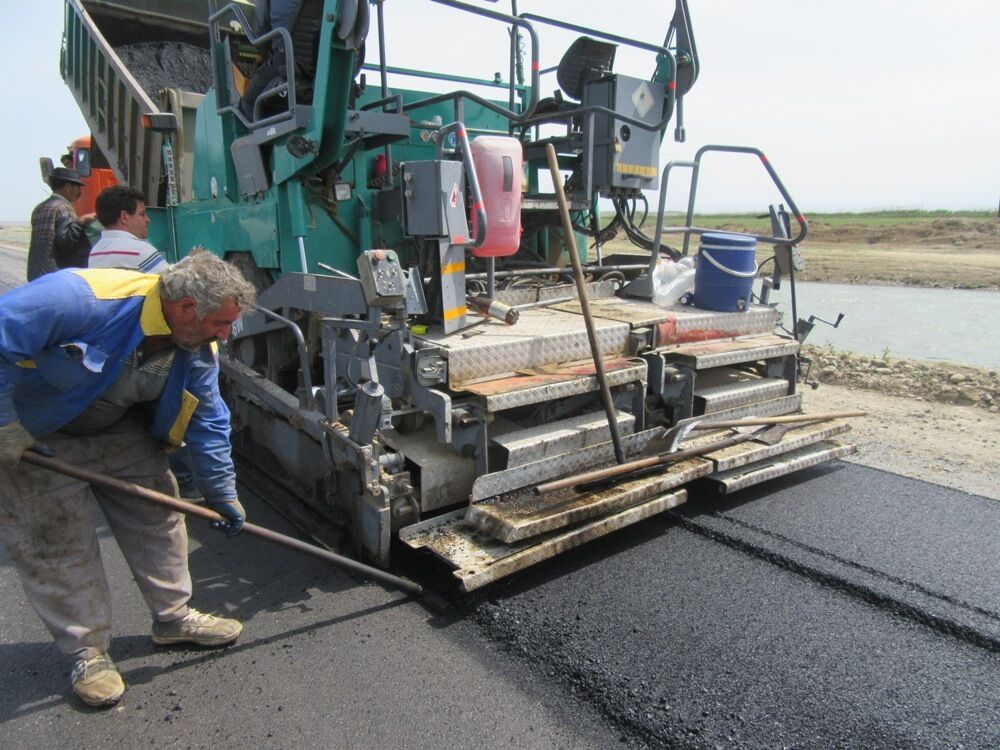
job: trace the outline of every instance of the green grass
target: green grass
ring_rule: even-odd
[[[881,210],[868,212],[806,213],[807,221],[836,227],[851,224],[863,224],[874,227],[904,224],[912,224],[950,218],[980,221],[997,220],[996,211],[984,210],[965,210],[959,211],[937,210]],[[760,218],[756,215],[744,213],[695,214],[694,226],[709,228],[719,228],[727,225],[740,227],[769,229],[770,223],[768,218]],[[680,225],[683,221],[683,214],[670,212],[667,216],[667,225]],[[613,214],[602,214],[602,225],[613,219]],[[649,216],[644,225],[651,226],[655,217]]]

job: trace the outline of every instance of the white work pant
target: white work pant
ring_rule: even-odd
[[[155,620],[170,622],[186,615],[192,587],[188,566],[188,539],[183,515],[117,491],[101,488],[23,462],[13,471],[0,470],[0,532],[10,558],[18,572],[28,599],[63,653],[85,659],[109,649],[111,636],[111,610],[110,591],[98,544],[91,495],[96,499]],[[161,444],[150,437],[142,416],[131,413],[114,426],[97,434],[83,436],[57,432],[44,441],[63,461],[175,496],[178,491]]]

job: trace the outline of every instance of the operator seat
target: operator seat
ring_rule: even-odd
[[[557,68],[557,81],[564,94],[571,99],[580,102],[583,98],[585,84],[611,71],[613,66],[617,45],[584,36],[574,41],[562,58]]]
[[[297,103],[311,104],[317,63],[324,0],[255,0],[256,35],[260,36],[274,29],[287,28],[291,37],[294,63],[295,95]],[[240,102],[240,110],[250,122],[255,121],[255,108],[263,117],[288,108],[285,96],[274,95],[274,91],[287,81],[284,46],[282,38],[273,39],[264,61],[254,74]]]
[[[567,119],[562,113],[581,107],[585,86],[588,81],[594,80],[611,71],[613,66],[617,45],[584,36],[577,39],[564,54],[557,68],[557,79],[560,89],[555,91],[552,96],[541,99],[535,108],[535,116],[542,118],[546,122],[562,122]],[[572,132],[582,129],[582,119],[578,116],[568,123]]]

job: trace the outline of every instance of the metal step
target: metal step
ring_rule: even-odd
[[[479,476],[472,486],[472,502],[478,502],[552,479],[573,475],[598,466],[609,465],[614,462],[615,455],[612,443],[608,441],[592,445],[582,449]],[[655,428],[623,437],[621,443],[627,459],[638,456],[650,441],[663,436],[663,428]]]
[[[718,483],[720,493],[727,494],[782,476],[838,458],[855,453],[858,447],[853,444],[842,444],[835,441],[826,441],[783,454],[778,459],[761,461],[710,476],[707,480]]]
[[[633,479],[593,492],[580,493],[571,488],[537,496],[530,489],[491,499],[470,506],[465,517],[467,523],[503,542],[512,543],[631,507],[712,472],[714,467],[713,463],[699,458],[681,462],[667,467],[662,472]]]
[[[552,401],[589,392],[596,392],[599,388],[593,363],[590,361],[559,366],[466,385],[460,389],[483,396],[487,412],[493,413],[522,406]],[[608,385],[612,388],[630,383],[638,383],[644,392],[647,378],[647,363],[643,360],[615,359],[603,362]]]
[[[490,433],[491,442],[506,450],[508,458],[506,466],[510,468],[583,448],[596,443],[610,440],[607,417],[603,412],[593,412],[539,426],[513,430],[499,434],[495,429]],[[617,419],[620,435],[632,434],[636,418],[627,412],[618,412]]]
[[[663,352],[665,360],[669,363],[683,365],[696,370],[701,370],[748,362],[767,360],[796,354],[799,350],[799,342],[775,335],[768,335],[726,341],[687,344],[668,349]]]
[[[802,399],[801,393],[791,395],[729,409],[711,413],[711,420],[734,419],[752,416],[764,417],[771,416],[778,416],[797,412],[801,409]]]
[[[779,398],[788,394],[788,380],[781,378],[759,378],[695,388],[694,398],[702,403],[702,414],[708,414]]]
[[[434,331],[417,337],[423,343],[439,347],[448,362],[448,385],[454,390],[465,390],[470,383],[507,377],[524,372],[546,371],[556,363],[592,361],[592,354],[587,329],[580,315],[549,308],[523,309],[516,325],[507,325],[500,321],[486,320],[474,327],[447,334]],[[627,347],[630,327],[624,323],[599,318],[594,320],[595,336],[600,355],[607,359],[622,357]]]
[[[686,490],[677,490],[605,517],[528,540],[507,544],[494,539],[466,522],[463,509],[403,528],[399,533],[400,539],[412,548],[426,548],[455,568],[454,574],[461,582],[462,589],[468,592],[568,550],[682,504],[687,498]]]
[[[705,455],[704,458],[713,461],[717,472],[724,472],[794,451],[844,433],[850,430],[850,425],[846,420],[815,425],[808,425],[790,430],[785,434],[781,441],[773,445],[768,445],[753,441],[743,443]],[[717,439],[721,433],[713,432],[712,439]]]

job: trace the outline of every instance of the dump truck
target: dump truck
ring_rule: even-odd
[[[385,567],[400,543],[445,562],[465,592],[684,503],[695,481],[732,492],[848,454],[855,446],[835,440],[849,428],[844,420],[805,421],[770,439],[758,431],[733,433],[727,422],[800,414],[801,342],[811,326],[795,309],[795,277],[808,224],[766,156],[753,146],[705,145],[690,159],[659,163],[670,139],[685,141],[684,104],[698,79],[699,61],[687,0],[675,0],[661,42],[629,38],[502,3],[410,0],[447,17],[447,33],[496,34],[503,57],[476,77],[472,60],[450,70],[405,67],[384,42],[398,4],[360,0],[303,0],[254,5],[240,0],[66,0],[61,70],[118,181],[144,190],[153,220],[150,239],[173,260],[199,245],[237,264],[260,291],[257,305],[243,316],[221,356],[223,389],[232,411],[235,449],[291,492],[303,509],[346,531],[358,555]],[[700,171],[704,159],[755,159],[774,186],[770,234],[719,234],[695,224]],[[667,186],[681,174],[690,179],[686,211],[666,211]],[[790,319],[770,298],[783,284],[791,288]],[[757,245],[774,249],[768,275],[752,259]],[[617,69],[616,57],[645,60],[642,71]],[[441,27],[411,32],[416,40],[442,38]]]
[[[72,204],[77,216],[83,216],[94,213],[97,196],[106,188],[116,184],[115,176],[100,150],[93,148],[91,135],[84,135],[72,141],[67,147],[66,151],[60,158],[60,162],[63,166],[75,169],[83,182],[83,187],[80,197]],[[42,182],[47,183],[54,166],[51,157],[39,157]]]

